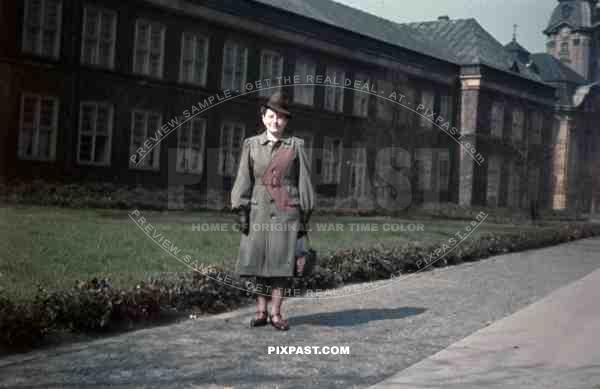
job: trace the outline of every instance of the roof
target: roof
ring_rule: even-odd
[[[520,62],[524,63],[528,63],[530,59],[530,52],[527,50],[516,41],[516,39],[514,39],[506,45],[505,44],[505,49],[515,58],[519,60]]]
[[[505,71],[511,69],[515,63],[515,58],[506,50],[504,46],[482,27],[475,19],[469,18],[470,19],[443,20],[413,23],[407,24],[412,28],[428,36],[440,44],[448,47],[458,59],[461,65],[472,64],[484,64]],[[540,78],[532,71],[526,67],[524,63],[516,61],[520,74],[540,82]]]
[[[484,29],[475,19],[443,20],[416,23],[400,24],[330,0],[253,0],[261,3],[365,36],[387,43],[460,65],[475,64],[482,64],[515,74],[510,70],[515,62],[511,55],[504,49],[503,45]],[[537,81],[541,81],[537,75],[526,67],[524,63],[517,63],[521,75]]]
[[[574,29],[583,29],[592,27],[593,19],[593,7],[589,0],[559,0],[559,4],[555,7],[547,27],[544,31],[544,33],[548,34],[556,31],[556,29],[563,25],[567,25]]]
[[[544,53],[535,53],[530,56],[537,67],[539,74],[543,81],[548,82],[570,82],[579,85],[583,85],[589,82],[583,77],[566,65],[552,55]]]
[[[299,15],[336,27],[393,45],[431,56],[439,59],[455,61],[451,52],[444,47],[433,42],[427,37],[413,33],[409,27],[330,0],[253,0],[272,7]]]

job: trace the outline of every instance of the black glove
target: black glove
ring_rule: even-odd
[[[308,229],[308,224],[310,216],[310,212],[305,212],[302,210],[299,211],[300,220],[300,224],[298,232],[298,237],[299,239],[307,235]]]
[[[239,220],[240,230],[244,235],[248,235],[250,227],[249,214],[249,207],[244,206],[240,206],[238,210],[238,214]]]

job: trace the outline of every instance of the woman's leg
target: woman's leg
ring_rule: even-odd
[[[265,317],[264,312],[268,311],[267,307],[268,297],[266,290],[267,280],[261,278],[257,278],[257,285],[261,285],[261,292],[256,294],[256,318],[261,319]]]
[[[283,320],[281,316],[281,309],[283,301],[284,291],[287,286],[286,278],[282,277],[277,277],[279,278],[274,278],[271,282],[272,291],[271,292],[271,321],[276,323]]]

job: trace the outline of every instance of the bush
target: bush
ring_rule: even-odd
[[[204,314],[211,314],[233,310],[252,301],[253,297],[250,292],[234,288],[198,272],[190,272],[171,277],[152,278],[127,289],[113,288],[107,279],[78,282],[72,290],[49,292],[40,286],[33,302],[17,304],[0,295],[0,345],[11,347],[30,347],[38,343],[48,332],[62,330],[77,332],[104,331],[159,317],[167,308]],[[539,228],[534,231],[497,234],[489,233],[481,235],[478,239],[466,240],[443,256],[444,245],[438,242],[380,243],[368,248],[341,249],[319,259],[319,263],[311,277],[293,280],[292,288],[329,289],[352,283],[388,279],[392,273],[410,273],[435,267],[482,259],[493,255],[542,247],[593,236],[600,235],[600,225],[575,223],[556,227]],[[226,273],[225,268],[213,267],[215,273]],[[439,254],[429,258],[437,249]]]

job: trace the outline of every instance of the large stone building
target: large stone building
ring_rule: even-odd
[[[307,141],[319,198],[338,196],[373,200],[381,206],[408,197],[413,204],[439,201],[481,206],[525,208],[535,199],[543,207],[590,209],[594,184],[591,165],[598,150],[594,126],[598,97],[590,75],[598,65],[594,22],[597,14],[594,1],[561,1],[546,32],[557,47],[567,25],[574,47],[567,57],[549,44],[548,54],[530,54],[515,41],[504,47],[473,19],[455,20],[443,16],[432,22],[398,24],[328,0],[249,0],[227,1],[183,0],[6,0],[1,3],[0,90],[5,102],[0,109],[5,130],[0,134],[0,175],[4,180],[40,178],[65,181],[99,180],[156,187],[185,182],[199,191],[229,191],[242,139],[253,134],[259,126],[258,105],[273,89],[250,91],[247,86],[259,80],[313,76],[313,85],[283,85],[292,98],[294,115],[289,130]],[[207,99],[231,97],[202,111],[149,149],[146,141]],[[352,80],[348,87],[328,84],[327,80]],[[396,146],[381,158],[375,156],[381,148]]]

